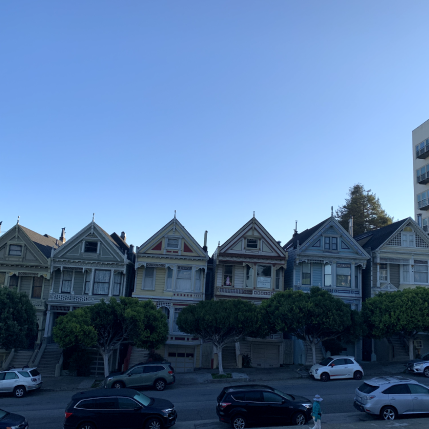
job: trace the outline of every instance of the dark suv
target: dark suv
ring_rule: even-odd
[[[217,398],[217,404],[216,411],[220,421],[231,424],[234,429],[242,429],[246,427],[250,424],[258,424],[264,426],[271,424],[276,425],[290,423],[297,425],[304,425],[311,418],[312,404],[310,400],[304,397],[288,394],[268,386],[260,385],[241,385],[239,386],[225,387]]]
[[[78,393],[72,396],[72,400],[66,407],[65,414],[64,429],[159,429],[171,427],[175,424],[177,417],[177,413],[172,403],[166,399],[151,398],[133,389],[126,389],[114,390],[99,389]]]

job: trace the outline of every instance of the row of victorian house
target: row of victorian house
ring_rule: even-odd
[[[347,232],[333,216],[300,233],[296,230],[290,240],[282,247],[254,216],[208,257],[206,231],[202,247],[175,217],[137,249],[128,244],[125,233],[109,234],[93,221],[67,241],[63,230],[59,239],[34,232],[18,223],[0,237],[0,286],[12,288],[28,294],[37,312],[38,334],[34,351],[3,351],[3,365],[28,363],[40,365],[47,374],[61,366],[61,351],[53,341],[52,334],[57,318],[79,307],[93,304],[110,297],[131,296],[143,300],[151,300],[166,314],[169,325],[169,335],[166,344],[158,352],[171,362],[178,372],[191,371],[197,367],[211,368],[216,362],[216,352],[210,344],[202,344],[200,339],[180,332],[176,324],[177,316],[184,307],[208,299],[224,299],[239,298],[258,303],[285,289],[308,291],[313,286],[317,286],[340,298],[353,309],[360,310],[363,300],[383,291],[387,292],[419,285],[428,287],[429,237],[410,217],[354,238],[351,228]],[[249,355],[253,367],[272,367],[294,363],[309,363],[311,358],[303,343],[278,333],[267,338],[246,338],[238,343],[225,347],[223,354],[224,368],[241,366],[242,355]],[[392,337],[381,341],[364,341],[344,345],[344,352],[366,360],[405,360],[408,353],[401,338]],[[128,346],[112,356],[112,368],[131,365],[147,358],[147,351]],[[423,333],[417,344],[421,353],[429,351],[429,343]],[[317,357],[322,358],[326,351],[320,346]]]

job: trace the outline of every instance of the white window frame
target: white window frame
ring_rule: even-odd
[[[222,266],[222,286],[225,287],[234,287],[234,282],[235,266],[232,264],[226,264]],[[228,274],[225,274],[225,270],[226,266],[230,266],[232,267],[232,271],[230,281],[231,284],[230,285],[226,285],[225,276]]]
[[[83,290],[83,294],[89,295],[91,294],[92,286],[92,272],[87,270],[85,272]],[[86,285],[87,287],[87,282],[89,282],[89,288],[87,292]]]
[[[254,251],[259,250],[260,246],[260,240],[258,238],[254,237],[246,237],[245,240],[245,249],[248,250],[252,250]],[[252,240],[256,241],[256,247],[249,247],[248,244],[248,240]]]
[[[407,264],[401,264],[400,267],[400,283],[403,284],[413,284],[413,281],[411,281],[412,271],[411,267],[411,263]],[[408,279],[405,279],[405,274],[409,275],[408,276]]]
[[[332,275],[333,269],[333,268],[332,264],[324,264],[323,271],[323,283],[324,287],[331,287],[333,286],[332,282],[333,278],[333,273]],[[326,276],[330,275],[330,283],[328,286],[326,283]],[[326,268],[329,267],[330,269],[330,273],[326,273]]]
[[[428,264],[426,260],[426,264],[416,263],[416,261],[414,261],[414,265],[413,276],[414,284],[429,284],[429,277]],[[417,272],[422,273],[426,273],[427,277],[427,281],[425,282],[420,281],[416,281],[416,274]],[[426,267],[426,271],[417,271],[416,268],[418,266]]]
[[[178,265],[177,270],[175,288],[176,291],[181,292],[189,293],[193,291],[193,283],[192,278],[193,280],[192,271],[192,267],[189,267],[181,266],[182,268],[181,269]],[[183,278],[179,276],[181,272],[189,272],[191,273],[189,281],[189,284],[187,289],[178,289],[178,282]]]
[[[408,232],[402,231],[401,234],[401,247],[405,247],[414,248],[416,243],[416,236],[415,232]]]
[[[95,269],[94,275],[93,288],[93,295],[98,295],[100,296],[109,295],[110,288],[112,281],[112,271],[107,269]],[[107,290],[107,293],[96,293],[95,290],[96,283],[108,283],[106,282],[98,282],[96,281],[97,271],[104,272],[109,272],[109,278]]]
[[[173,312],[172,331],[172,332],[176,334],[180,334],[182,333],[177,326],[176,322],[177,320],[178,315],[179,315],[183,308],[181,307],[174,307]],[[176,315],[177,313],[177,317]]]
[[[283,277],[283,271],[280,266],[280,268],[276,269],[275,272],[275,290],[279,291],[282,290],[282,287],[281,287],[283,283],[282,281]]]
[[[112,296],[122,296],[122,288],[124,280],[124,273],[120,271],[113,273],[113,277],[112,292]],[[119,290],[118,294],[115,294],[115,284],[117,284],[119,283],[115,283],[115,276],[118,276],[116,275],[120,275]]]
[[[155,290],[156,270],[156,268],[154,267],[146,267],[144,268],[142,286],[142,290]],[[153,269],[153,277],[151,281],[147,281],[146,276],[148,268],[149,269]]]
[[[182,237],[168,236],[167,235],[165,242],[165,248],[169,250],[180,250],[181,244],[181,242],[180,238]],[[173,247],[169,245],[169,240],[177,240],[177,247]]]
[[[23,247],[25,247],[21,244],[9,244],[8,249],[8,256],[17,257],[22,257],[23,255],[23,251],[24,251]],[[20,247],[21,253],[18,255],[9,253],[11,252],[11,246]]]
[[[269,264],[257,264],[256,267],[256,287],[262,289],[272,289],[273,270],[273,266]],[[266,267],[270,267],[271,269],[270,277],[264,276],[259,276],[258,273],[258,267],[262,267],[260,266]],[[258,279],[259,277],[264,278],[269,278],[270,280],[269,286],[265,285],[259,285]]]
[[[74,283],[74,270],[71,270],[63,269],[61,272],[60,292],[60,293],[71,294],[72,294]],[[71,284],[70,287],[70,291],[63,291],[63,287],[64,273],[67,272],[71,272],[72,274]]]
[[[379,268],[379,278],[380,282],[388,282],[389,278],[389,264],[387,263],[380,263]],[[382,275],[382,270],[385,271],[385,275]],[[382,265],[384,265],[387,267],[383,268],[382,269]]]
[[[165,291],[173,291],[173,282],[174,274],[175,270],[171,267],[170,266],[166,266],[165,273]],[[171,279],[170,279],[169,279],[168,275],[169,272],[171,272]],[[169,282],[169,281],[170,280],[170,281],[170,285]]]

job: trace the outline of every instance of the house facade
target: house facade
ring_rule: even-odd
[[[215,300],[228,299],[244,299],[259,305],[265,299],[269,299],[275,292],[284,290],[284,275],[286,266],[287,254],[281,246],[262,225],[254,216],[224,243],[218,246],[213,256],[214,279],[211,293]],[[277,334],[264,339],[247,338],[234,346],[226,346],[223,350],[223,363],[225,368],[241,366],[240,362],[243,355],[250,356],[253,367],[276,367],[288,362],[288,351],[281,334]]]
[[[362,234],[354,238],[366,251],[371,256],[363,273],[363,299],[365,300],[381,292],[388,292],[410,288],[414,288],[418,286],[429,287],[429,238],[425,232],[413,219],[409,217],[382,228]],[[387,361],[408,359],[408,346],[405,341],[398,336],[376,341],[364,340],[363,360],[376,360]],[[419,352],[423,354],[429,352],[429,340],[426,334],[422,334],[416,344],[421,344]]]
[[[288,260],[285,281],[286,288],[308,292],[312,286],[316,286],[326,290],[334,296],[340,298],[354,310],[360,310],[362,302],[362,272],[369,257],[367,253],[339,223],[335,218],[331,216],[313,227],[300,233],[295,230],[292,239],[283,247],[288,253]],[[294,343],[294,363],[305,363],[311,360],[310,350],[306,350],[302,342],[297,340]],[[361,352],[359,344],[347,345],[347,353],[360,357]],[[323,358],[323,349],[319,349],[318,358]]]
[[[136,250],[136,260],[135,267],[136,273],[134,291],[132,295],[140,300],[152,300],[166,315],[169,326],[169,333],[167,342],[158,352],[171,362],[177,372],[187,372],[201,366],[201,358],[202,352],[200,339],[180,332],[176,323],[177,318],[181,310],[191,304],[196,304],[205,299],[205,285],[208,259],[206,241],[203,248],[175,217]],[[143,360],[147,355],[147,351],[133,348],[130,358],[130,365]]]

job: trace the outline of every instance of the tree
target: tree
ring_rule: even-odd
[[[222,351],[225,345],[237,342],[245,336],[257,336],[257,330],[259,325],[258,308],[252,303],[247,301],[236,299],[231,300],[205,301],[184,308],[180,313],[177,320],[177,326],[182,332],[200,337],[205,342],[212,343],[216,348],[218,354],[219,364],[219,374],[223,374]]]
[[[425,331],[429,331],[429,290],[422,287],[418,287],[414,289],[405,289],[401,291],[379,293],[374,297],[368,299],[364,302],[362,310],[362,316],[366,323],[367,335],[372,338],[387,338],[399,334],[408,342],[409,355],[410,359],[414,359],[414,352],[413,341],[419,332]]]
[[[29,347],[37,336],[37,323],[36,312],[27,294],[16,292],[14,289],[0,288],[0,348],[6,349],[19,348],[24,348]]]
[[[355,184],[353,187],[349,188],[349,193],[344,205],[339,207],[336,212],[336,218],[344,229],[348,230],[348,226],[350,218],[353,217],[353,232],[355,236],[362,234],[365,232],[383,227],[392,223],[394,217],[390,217],[382,208],[379,199],[369,190],[365,190],[363,184]]]
[[[317,287],[312,287],[309,293],[288,290],[274,294],[271,298],[261,304],[260,310],[270,332],[286,332],[303,341],[312,350],[313,364],[316,364],[316,345],[323,341],[334,338],[338,338],[341,334],[345,334],[350,341],[360,334],[359,326],[352,327],[352,319],[357,324],[359,319],[342,300],[333,296],[328,292]]]
[[[83,347],[96,347],[103,357],[105,376],[109,374],[108,360],[113,351],[119,347],[122,342],[131,340],[137,347],[146,348],[156,348],[167,341],[168,331],[168,326],[165,314],[160,310],[158,310],[152,301],[140,301],[135,298],[127,298],[121,297],[119,301],[112,297],[109,302],[102,301],[94,305],[78,309],[58,319],[57,323],[54,329],[54,340],[63,348],[79,345]]]

